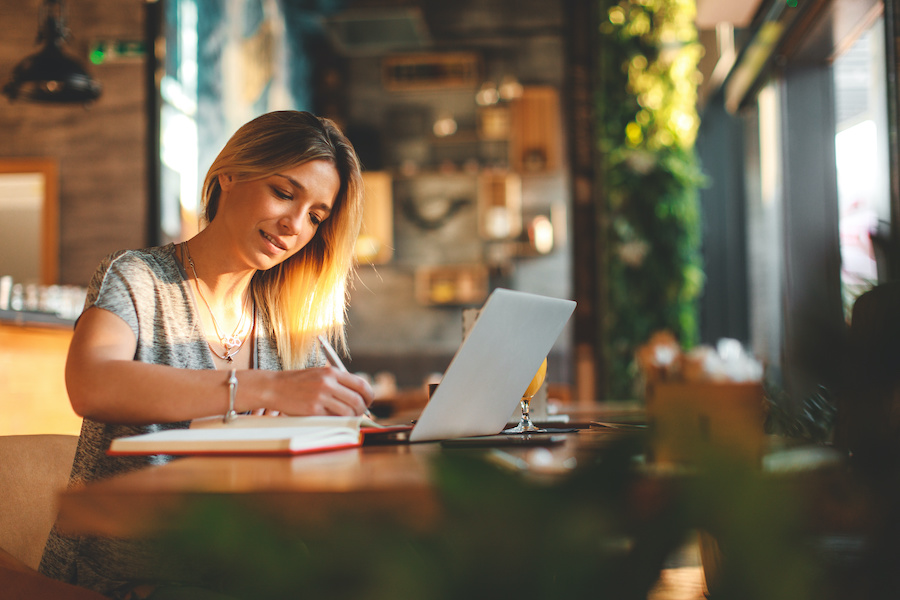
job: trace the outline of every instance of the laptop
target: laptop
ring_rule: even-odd
[[[409,442],[428,441],[497,434],[505,427],[530,382],[562,331],[574,310],[576,302],[500,288],[492,292],[444,374],[442,379],[409,435]]]

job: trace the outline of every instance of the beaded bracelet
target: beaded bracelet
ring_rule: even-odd
[[[228,410],[224,415],[223,420],[226,424],[231,421],[237,416],[234,407],[235,403],[235,399],[238,382],[236,375],[236,369],[231,369],[227,383],[229,390],[229,401]]]

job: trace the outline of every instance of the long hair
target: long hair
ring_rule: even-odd
[[[311,241],[295,255],[268,270],[256,272],[251,283],[251,292],[258,308],[268,317],[283,366],[288,369],[303,368],[314,348],[315,336],[324,332],[341,350],[346,348],[345,327],[349,285],[355,264],[355,246],[362,219],[363,203],[363,186],[359,160],[350,142],[331,120],[300,111],[277,111],[262,115],[245,124],[230,138],[209,169],[203,187],[204,218],[207,223],[215,218],[221,194],[219,175],[229,173],[238,181],[249,181],[264,178],[313,160],[325,160],[334,165],[339,175],[340,187],[330,216],[320,226]]]

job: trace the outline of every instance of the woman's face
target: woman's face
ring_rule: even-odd
[[[314,236],[320,224],[331,215],[340,186],[340,179],[334,164],[324,160],[313,160],[262,179],[247,181],[237,181],[227,174],[220,176],[221,193],[218,210],[211,227],[218,222],[235,241],[238,254],[254,269],[265,270],[283,262],[301,250]]]

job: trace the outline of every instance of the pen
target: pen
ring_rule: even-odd
[[[320,334],[317,338],[326,356],[326,358],[331,365],[346,373],[348,370],[343,363],[335,350],[324,335]]]
[[[348,370],[343,363],[335,350],[324,335],[320,334],[317,338],[324,352],[329,363],[333,366],[344,372],[348,372]],[[371,419],[372,415],[367,408],[364,414]]]

